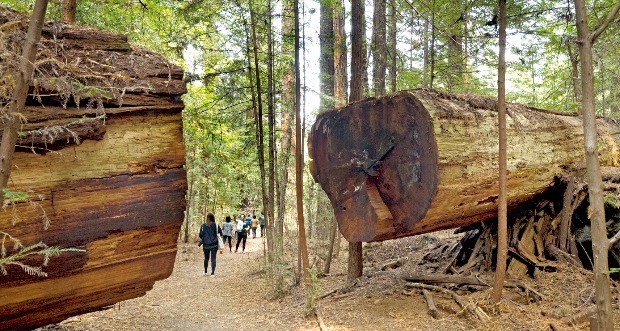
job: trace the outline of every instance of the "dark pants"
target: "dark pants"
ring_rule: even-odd
[[[208,268],[209,256],[210,254],[211,262],[211,274],[215,274],[214,273],[216,266],[216,264],[217,248],[211,250],[203,249],[203,251],[205,256],[204,263],[204,267],[205,273],[208,273]]]
[[[237,236],[236,251],[238,251],[239,245],[241,242],[242,240],[243,242],[242,247],[242,251],[246,250],[245,249],[247,237],[247,233],[245,234],[240,233],[242,232],[237,232]]]
[[[264,235],[264,233],[265,225],[260,225],[261,233],[261,237],[265,236]]]
[[[256,233],[257,229],[256,227],[252,227],[251,229],[253,237],[254,238],[256,238]]]
[[[228,240],[229,248],[230,251],[232,251],[232,236],[228,236],[224,235],[223,238],[223,242],[225,246],[227,240]]]

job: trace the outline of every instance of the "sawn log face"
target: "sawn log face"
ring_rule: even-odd
[[[394,98],[376,99],[355,105],[356,116],[350,116],[350,108],[326,113],[319,116],[313,128],[310,139],[313,162],[312,173],[328,194],[342,233],[351,241],[370,241],[374,238],[373,228],[393,228],[395,233],[404,232],[424,217],[437,190],[437,149],[430,116],[416,99],[401,95]]]
[[[179,230],[184,217],[186,182],[180,95],[186,92],[182,77],[182,70],[159,55],[130,47],[125,36],[57,23],[46,23],[37,63],[43,66],[56,63],[71,63],[79,68],[95,74],[97,86],[104,88],[106,93],[91,100],[82,94],[81,99],[55,97],[64,93],[54,77],[42,77],[30,92],[47,94],[39,98],[29,98],[23,115],[28,120],[22,127],[8,190],[28,193],[29,200],[7,206],[0,214],[0,231],[19,239],[26,246],[41,242],[50,245],[83,248],[85,252],[74,252],[51,258],[49,264],[43,268],[48,277],[29,276],[16,266],[6,267],[7,275],[0,275],[0,329],[28,329],[60,321],[71,316],[100,309],[120,301],[144,295],[157,280],[165,279],[172,273]],[[0,21],[20,18],[18,14],[0,8]],[[69,82],[72,73],[59,67],[54,70]],[[33,258],[23,262],[35,266],[41,265],[42,259]],[[44,229],[44,218],[50,219],[49,227]],[[45,47],[52,44],[63,47]]]
[[[326,192],[332,204],[341,232],[348,241],[378,241],[462,226],[497,217],[497,161],[498,149],[496,100],[481,97],[451,95],[429,90],[412,90],[376,99],[372,98],[320,114],[312,128],[309,143],[312,175]],[[583,166],[583,136],[580,118],[513,104],[508,105],[508,197],[509,211],[547,189],[553,181],[554,177],[563,173],[566,168],[579,168]],[[620,129],[615,122],[599,120],[600,159],[603,165],[614,166],[620,164]]]

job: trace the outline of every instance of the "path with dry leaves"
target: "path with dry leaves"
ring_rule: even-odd
[[[212,278],[203,275],[203,251],[196,245],[180,244],[173,274],[167,279],[156,283],[153,289],[142,297],[122,302],[107,310],[73,317],[46,329],[59,330],[255,330],[305,330],[317,328],[314,320],[304,318],[303,304],[283,304],[278,300],[271,300],[269,294],[269,287],[262,275],[260,265],[263,255],[262,238],[248,239],[245,254],[235,254],[233,241],[233,254],[226,251],[222,254],[218,254],[217,262],[216,277]]]

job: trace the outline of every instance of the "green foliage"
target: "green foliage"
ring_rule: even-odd
[[[28,246],[24,246],[21,241],[7,233],[0,231],[2,238],[0,249],[0,275],[4,276],[8,275],[7,267],[12,266],[17,266],[25,273],[32,276],[47,277],[47,273],[43,271],[43,267],[47,266],[51,258],[59,256],[64,253],[71,252],[86,252],[82,249],[72,248],[62,248],[55,246],[49,246],[41,242]],[[38,265],[34,265],[31,257],[42,257],[42,262]],[[7,246],[13,246],[9,249]]]
[[[23,192],[19,192],[8,190],[7,188],[3,188],[2,190],[4,195],[4,198],[9,200],[11,203],[15,203],[25,201],[29,199],[29,195]]]

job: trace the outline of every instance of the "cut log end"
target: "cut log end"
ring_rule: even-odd
[[[340,230],[345,238],[351,242],[371,241],[380,235],[400,236],[425,216],[437,191],[438,167],[437,145],[434,137],[432,120],[428,112],[419,101],[408,93],[353,104],[341,109],[321,114],[313,126],[310,139],[310,155],[313,160],[311,171],[315,179],[325,190],[332,204]]]

